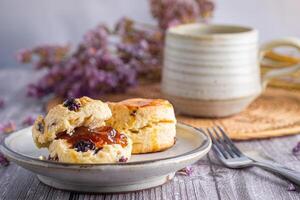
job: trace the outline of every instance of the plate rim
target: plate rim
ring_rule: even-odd
[[[24,162],[31,165],[37,165],[46,167],[51,168],[70,168],[79,169],[77,168],[84,169],[86,168],[91,169],[101,167],[110,167],[123,166],[121,167],[128,166],[138,166],[146,164],[156,164],[162,162],[170,161],[174,161],[174,159],[181,159],[185,160],[190,157],[194,157],[204,151],[206,154],[210,150],[212,143],[211,139],[200,129],[185,123],[176,123],[176,126],[187,128],[192,128],[197,134],[201,135],[204,139],[202,144],[194,149],[188,152],[170,157],[151,160],[120,163],[79,163],[81,164],[75,163],[67,163],[51,161],[47,160],[43,160],[36,158],[34,158],[24,155],[13,150],[6,145],[6,141],[16,133],[21,131],[25,129],[29,129],[30,127],[25,128],[17,131],[11,134],[5,138],[2,142],[0,146],[0,150],[4,155],[13,160],[19,162]]]

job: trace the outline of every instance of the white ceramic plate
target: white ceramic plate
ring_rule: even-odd
[[[38,156],[48,156],[47,149],[37,149],[33,141],[31,134],[31,127],[21,130],[11,134],[5,139],[3,144],[0,148],[2,152],[8,159],[29,170],[37,174],[40,181],[50,186],[61,189],[85,192],[117,192],[134,191],[157,186],[162,184],[173,178],[176,171],[185,167],[195,162],[205,155],[210,150],[211,144],[211,140],[206,135],[194,128],[187,125],[177,124],[177,140],[175,145],[171,148],[165,151],[156,153],[137,155],[133,155],[131,160],[126,163],[102,164],[79,164],[61,163],[45,160],[40,160]]]

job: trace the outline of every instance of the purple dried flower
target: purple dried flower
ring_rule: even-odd
[[[1,99],[0,97],[0,109],[4,107],[5,103],[4,99]]]
[[[23,49],[19,51],[18,50],[16,57],[17,61],[21,63],[27,63],[31,62],[32,56],[32,51],[29,49]]]
[[[27,88],[27,96],[31,97],[35,97],[39,98],[43,97],[46,93],[42,87],[38,83],[36,84],[29,84]]]
[[[30,115],[31,116],[27,116],[22,122],[22,125],[26,126],[30,126],[34,124],[35,118],[36,117],[34,117]]]
[[[296,146],[292,149],[292,153],[296,155],[297,154],[300,152],[300,142],[298,142]]]
[[[210,18],[212,15],[213,11],[215,7],[215,6],[212,0],[195,0],[198,1],[198,2],[200,13],[202,17],[202,18],[207,19],[205,18]]]
[[[35,84],[31,84],[28,89],[28,95],[31,96],[40,98],[49,94],[54,93],[58,96],[67,97],[79,97],[84,96],[97,97],[103,94],[117,92],[122,92],[129,87],[135,85],[136,81],[135,70],[126,64],[118,57],[107,49],[107,38],[109,32],[105,26],[101,25],[86,34],[82,42],[74,54],[58,63],[51,62],[51,67],[49,67],[47,73]],[[39,54],[48,55],[44,49],[43,51],[39,50]]]
[[[28,95],[39,98],[52,94],[65,98],[85,96],[96,97],[108,93],[123,92],[127,89],[136,85],[137,81],[141,79],[160,81],[161,68],[163,57],[163,52],[164,38],[165,31],[169,26],[196,21],[201,17],[210,17],[214,7],[213,0],[149,0],[153,17],[158,20],[158,27],[136,22],[127,18],[123,18],[117,23],[112,33],[105,24],[101,24],[86,33],[76,49],[70,54],[70,45],[44,45],[29,49],[22,50],[18,53],[17,58],[20,62],[25,63],[32,62],[36,67],[36,69],[46,69],[45,75],[35,83],[30,85],[28,89]]]
[[[0,133],[10,133],[16,130],[16,124],[12,121],[11,121],[4,123],[0,124]]]
[[[75,98],[71,98],[67,99],[65,102],[64,100],[63,106],[67,107],[70,111],[78,111],[81,105],[80,104]]]
[[[34,64],[36,68],[36,69],[47,68],[52,68],[52,67],[57,65],[63,61],[66,57],[68,54],[70,49],[70,45],[66,44],[67,45],[44,45],[38,46],[32,49],[33,53],[38,57],[38,59]]]
[[[130,19],[126,17],[121,18],[117,23],[116,23],[114,31],[116,34],[123,35],[129,32],[130,30],[131,32],[132,27],[134,24],[134,22]]]
[[[8,166],[9,165],[9,161],[6,159],[2,153],[0,153],[0,165],[3,166]]]
[[[287,190],[290,191],[296,191],[296,188],[293,183],[290,183],[288,186]]]
[[[169,24],[168,22],[168,27],[173,27],[181,24],[181,22],[177,19],[173,19],[175,20],[170,20]]]
[[[102,24],[100,25],[99,25],[95,28],[94,29],[89,31],[84,35],[83,42],[81,43],[81,47],[88,51],[87,52],[87,53],[91,53],[93,54],[92,55],[96,53],[97,49],[105,49],[107,48],[108,40],[109,30],[107,26],[103,24]],[[92,52],[91,51],[92,48]]]
[[[128,160],[129,159],[123,156],[119,159],[119,162],[127,162]]]
[[[190,166],[188,166],[178,171],[177,172],[177,173],[182,175],[189,176],[193,173],[193,168]]]
[[[177,20],[178,21],[182,24],[183,23],[187,23],[196,21],[199,17],[200,12],[199,9],[198,3],[194,0],[163,0],[165,1],[159,0],[150,0],[150,4],[152,16],[158,20],[159,25],[161,29],[166,30],[169,26],[171,21]]]

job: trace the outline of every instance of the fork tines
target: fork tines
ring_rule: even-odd
[[[213,149],[217,155],[223,158],[227,159],[236,157],[240,157],[242,154],[242,152],[235,146],[233,142],[227,135],[224,130],[224,129],[219,126],[215,127],[209,128],[206,129],[212,140],[213,144]]]

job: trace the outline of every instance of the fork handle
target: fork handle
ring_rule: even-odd
[[[268,163],[262,162],[256,162],[258,161],[251,163],[255,166],[260,167],[268,171],[275,173],[284,177],[294,183],[300,186],[300,173],[294,170],[283,167],[273,165]]]

